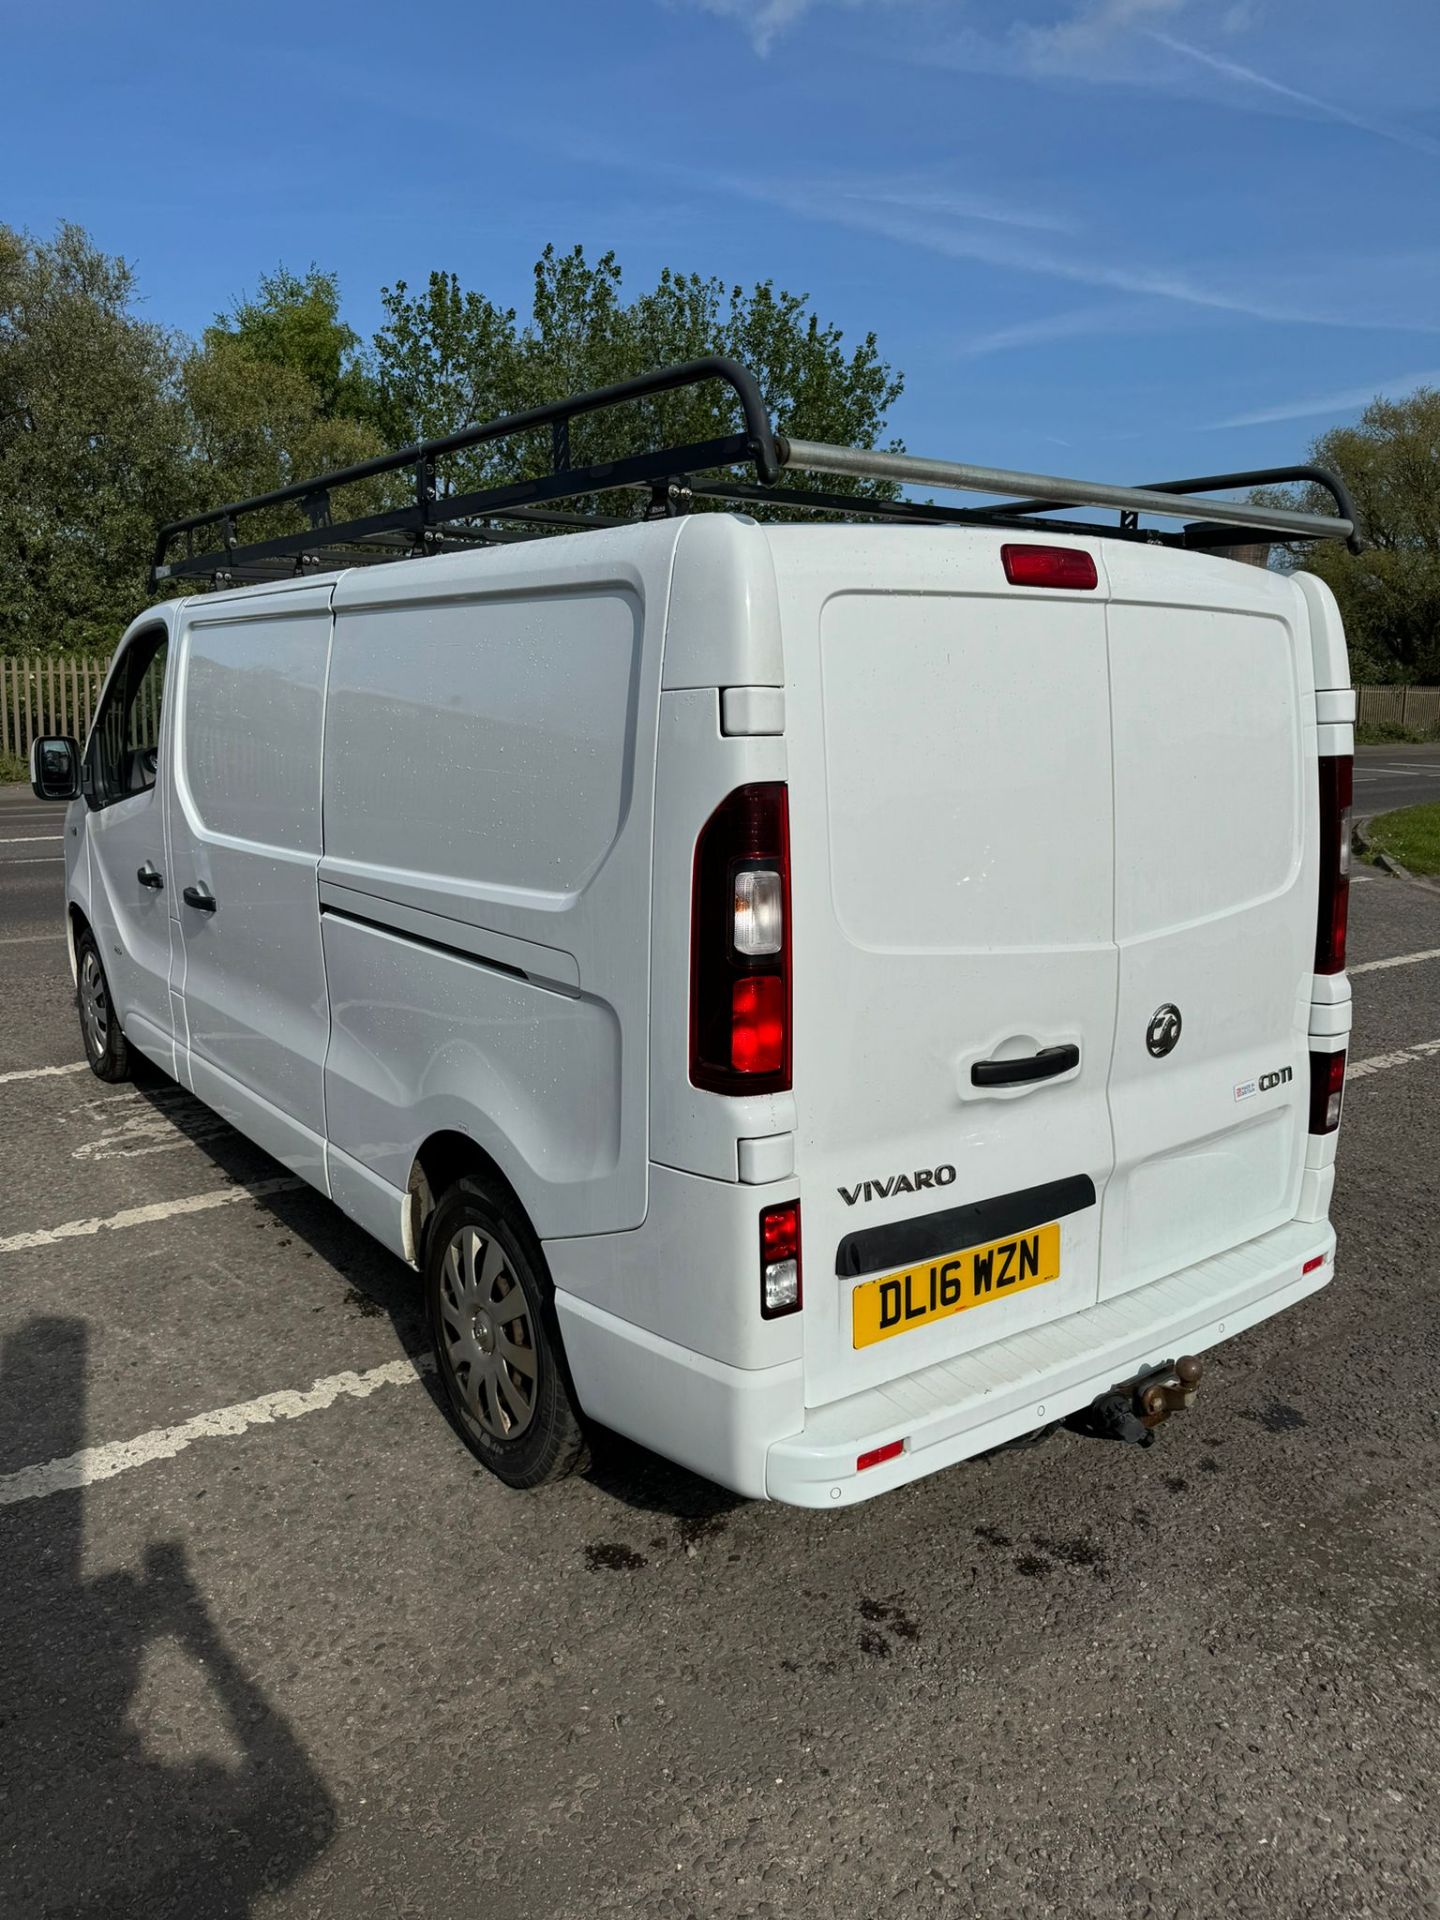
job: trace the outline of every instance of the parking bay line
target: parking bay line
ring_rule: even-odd
[[[0,1237],[0,1254],[34,1249],[72,1238],[90,1237],[107,1230],[122,1230],[179,1216],[203,1212],[247,1200],[262,1199],[272,1194],[300,1190],[309,1184],[299,1178],[285,1176],[245,1185],[222,1188],[191,1196],[125,1209],[107,1217],[94,1217],[69,1221],[52,1228],[36,1229]]]
[[[342,1398],[365,1399],[383,1386],[412,1384],[434,1369],[431,1358],[424,1354],[397,1359],[361,1372],[346,1371],[316,1379],[308,1389],[276,1391],[245,1402],[195,1415],[175,1426],[150,1430],[129,1440],[89,1447],[76,1453],[0,1476],[0,1506],[89,1486],[136,1468],[172,1458],[199,1440],[237,1437],[252,1427],[272,1424],[326,1409]]]
[[[0,837],[0,845],[31,844],[35,843],[60,841],[64,839],[64,834],[48,834],[23,836]]]
[[[1396,1067],[1411,1064],[1440,1055],[1440,1038],[1410,1044],[1412,1045],[1350,1063],[1346,1069],[1346,1084],[1360,1077],[1366,1077]]]
[[[87,1071],[87,1062],[81,1062],[62,1065],[10,1070],[0,1074],[0,1085],[26,1080],[64,1076]]]
[[[1356,974],[1414,964],[1440,958],[1440,948],[1437,948],[1374,960],[1349,967],[1349,973]]]

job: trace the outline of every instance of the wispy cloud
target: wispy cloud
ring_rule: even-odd
[[[956,341],[954,350],[963,357],[978,357],[1069,340],[1144,332],[1173,321],[1173,310],[1155,301],[1096,302],[1002,325]]]
[[[1365,407],[1382,395],[1403,395],[1421,387],[1440,388],[1440,368],[1408,373],[1379,382],[1288,402],[1206,423],[1204,430],[1213,431],[1243,428],[1346,412]]]
[[[683,4],[734,22],[748,35],[757,54],[764,56],[769,52],[776,39],[804,16],[823,7],[855,11],[867,6],[903,4],[903,0],[665,0],[671,6]]]
[[[702,176],[708,187],[780,208],[798,217],[849,228],[944,257],[1097,288],[1127,296],[1172,302],[1192,309],[1288,324],[1361,327],[1428,333],[1440,332],[1440,320],[1378,316],[1372,289],[1366,288],[1360,305],[1348,306],[1334,294],[1349,283],[1344,268],[1332,258],[1316,285],[1286,288],[1276,277],[1221,275],[1205,278],[1188,268],[1104,257],[1093,243],[1068,247],[1059,239],[1039,238],[1029,231],[1036,224],[1022,205],[1005,213],[997,206],[985,220],[947,218],[900,200],[887,186],[878,198],[862,182],[808,181],[717,174]]]
[[[1064,72],[1087,62],[1111,43],[1118,36],[1153,19],[1175,15],[1183,9],[1187,0],[1095,0],[1079,7],[1067,18],[1047,26],[1018,25],[1012,29],[1013,39],[1023,56],[1040,70]]]
[[[1294,87],[1241,62],[1226,58],[1157,29],[1146,29],[1148,38],[1172,52],[1246,87],[1285,101],[1317,117],[1328,119],[1432,157],[1440,157],[1440,142],[1422,133],[1389,123],[1379,122]]]

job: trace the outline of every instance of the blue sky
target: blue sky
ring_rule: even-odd
[[[1420,0],[1039,0],[553,0],[533,5],[248,0],[240,7],[0,3],[9,79],[0,138],[0,217],[43,234],[68,217],[135,263],[151,315],[193,332],[278,262],[338,270],[352,325],[374,328],[380,285],[443,266],[494,297],[524,306],[533,259],[546,241],[616,248],[636,288],[666,264],[802,290],[851,336],[873,329],[908,385],[891,423],[914,452],[1131,481],[1300,458],[1317,430],[1354,414],[1371,394],[1440,381],[1440,6]]]

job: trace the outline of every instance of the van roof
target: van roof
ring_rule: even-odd
[[[223,588],[501,543],[682,515],[700,502],[786,516],[815,513],[868,522],[1012,527],[1214,550],[1273,540],[1343,539],[1354,552],[1364,545],[1355,509],[1341,478],[1322,468],[1303,465],[1166,480],[1130,487],[803,440],[776,433],[753,373],[735,361],[714,355],[537,407],[164,525],[158,531],[150,583],[197,578]],[[701,440],[571,464],[571,423],[618,408],[706,386],[723,388],[713,423],[730,429]],[[535,467],[535,438],[548,432],[549,460],[529,477],[461,488],[441,467],[468,451],[511,441],[518,465]],[[1206,497],[1229,490],[1301,481],[1330,494],[1334,514]],[[896,487],[934,487],[993,496],[993,503],[966,507],[855,492],[867,480]],[[1118,524],[1053,518],[1075,507],[1118,510]],[[366,487],[348,517],[334,514],[333,493]],[[1140,524],[1142,515],[1185,523],[1166,532]],[[241,523],[264,514],[267,530],[248,531]],[[639,494],[641,511],[615,511]],[[833,476],[838,488],[814,484]]]

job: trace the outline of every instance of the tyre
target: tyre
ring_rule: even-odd
[[[107,979],[93,935],[88,928],[83,928],[76,939],[77,1003],[86,1058],[92,1072],[104,1082],[121,1082],[131,1077],[131,1055],[112,1003]]]
[[[584,1440],[569,1389],[550,1284],[539,1245],[513,1200],[468,1177],[451,1188],[439,1203],[426,1229],[424,1280],[434,1354],[452,1423],[475,1456],[508,1486],[526,1490],[563,1477],[583,1460]]]

